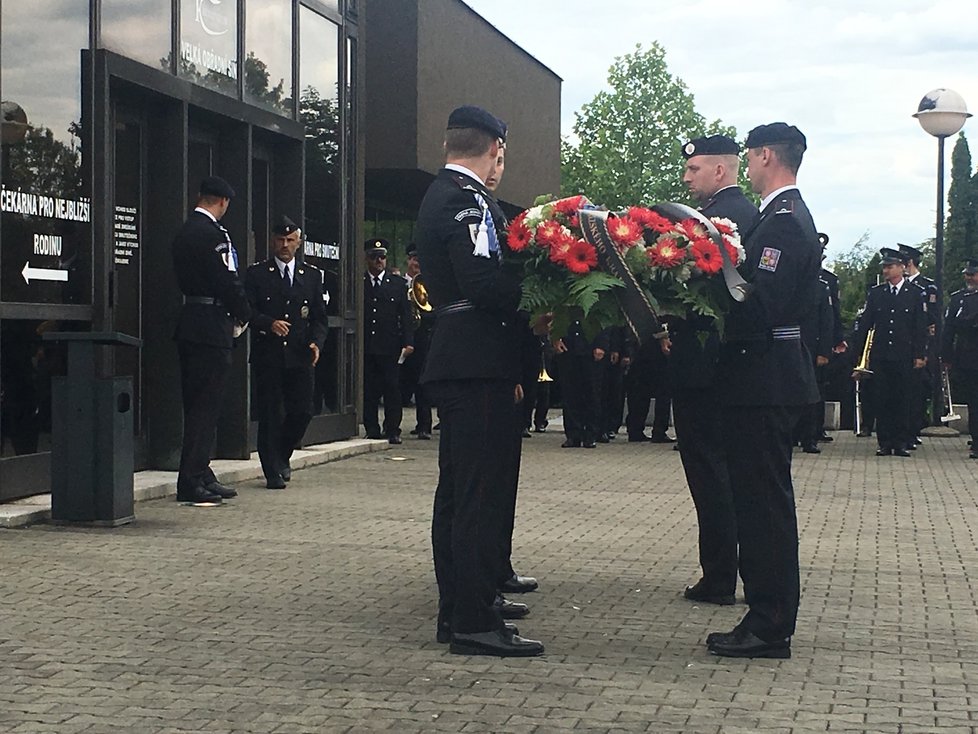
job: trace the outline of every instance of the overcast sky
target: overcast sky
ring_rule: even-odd
[[[570,135],[576,111],[606,85],[606,73],[614,58],[634,50],[636,44],[657,41],[666,49],[669,70],[685,82],[701,115],[736,126],[741,140],[754,125],[781,120],[797,125],[808,137],[808,148],[798,182],[820,230],[830,234],[830,254],[849,249],[866,230],[875,248],[901,242],[912,245],[934,236],[936,213],[937,140],[926,134],[912,116],[923,94],[938,86],[953,89],[978,113],[978,3],[973,0],[815,0],[811,2],[703,0],[680,3],[651,0],[464,0],[490,23],[562,77],[562,133]],[[974,155],[978,160],[978,117],[964,125]],[[949,181],[950,153],[956,138],[949,138],[945,157]]]

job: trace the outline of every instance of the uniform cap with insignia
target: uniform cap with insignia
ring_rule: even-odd
[[[902,254],[896,249],[884,247],[880,249],[881,265],[897,264],[901,264],[904,262]]]
[[[467,129],[472,128],[484,131],[505,142],[507,133],[507,125],[486,110],[476,106],[467,105],[454,109],[449,117],[447,129]]]
[[[898,249],[902,256],[905,262],[912,260],[916,263],[920,263],[923,253],[917,248],[898,243]]]
[[[963,274],[972,275],[978,274],[978,258],[969,258],[963,262],[965,262],[965,266],[962,272]]]
[[[701,155],[739,155],[740,149],[736,141],[725,135],[718,134],[710,136],[692,139],[681,147],[682,155],[687,159]]]
[[[217,176],[209,176],[202,180],[199,189],[200,195],[213,196],[231,199],[235,197],[235,191],[227,181]]]
[[[749,149],[779,144],[797,144],[801,146],[803,151],[807,149],[807,142],[805,136],[797,127],[781,122],[776,122],[771,124],[761,125],[751,130],[748,135],[745,146]]]
[[[407,257],[416,257],[418,249],[416,243],[410,242],[406,247],[405,253]]]
[[[386,256],[389,248],[389,242],[383,238],[373,238],[365,241],[364,246],[364,250],[367,256],[376,255],[382,255]]]
[[[288,216],[282,215],[273,221],[272,234],[280,236],[288,235],[298,230],[299,228]]]

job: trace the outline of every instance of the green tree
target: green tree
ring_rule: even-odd
[[[948,216],[945,229],[944,288],[946,293],[958,289],[961,284],[960,274],[962,261],[970,257],[978,256],[978,174],[974,174],[969,146],[965,135],[962,131],[955,144],[951,158],[951,182],[948,194]]]
[[[720,133],[736,137],[736,130],[717,121],[709,123],[695,109],[693,96],[682,81],[669,72],[663,48],[654,41],[648,50],[639,45],[633,53],[617,58],[609,70],[608,89],[600,92],[575,115],[573,139],[562,141],[562,190],[565,195],[584,193],[595,202],[613,208],[631,205],[648,205],[664,201],[686,201],[689,195],[681,181],[684,164],[679,148],[683,141],[703,135]]]

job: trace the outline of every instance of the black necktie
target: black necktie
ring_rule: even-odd
[[[291,280],[290,275],[289,268],[287,265],[283,267],[283,282],[285,287],[287,288],[291,287]]]
[[[896,296],[898,291],[898,287],[896,285],[892,285],[891,287],[891,291],[892,295]]]

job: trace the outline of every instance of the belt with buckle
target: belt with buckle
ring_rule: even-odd
[[[474,303],[467,299],[462,299],[460,300],[451,302],[435,309],[436,315],[441,316],[456,313],[460,313],[474,310],[476,307]]]

